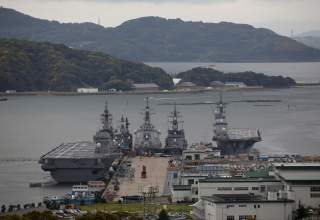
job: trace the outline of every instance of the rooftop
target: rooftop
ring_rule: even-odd
[[[133,84],[133,88],[137,89],[148,88],[159,88],[159,86],[157,84],[153,83],[140,83],[142,84],[136,83],[138,84]]]
[[[281,203],[288,202],[292,203],[294,202],[293,200],[283,199],[272,200],[268,200],[261,196],[259,196],[252,194],[214,194],[214,195],[206,197],[200,197],[204,200],[216,203],[257,203],[255,202],[264,203],[268,203],[273,202],[271,203],[277,202]]]
[[[214,178],[200,179],[199,182],[206,182],[210,183],[215,182],[279,182],[281,181],[272,176],[268,176],[270,177],[253,178],[249,177],[220,177]]]
[[[278,170],[311,170],[319,170],[320,172],[320,163],[274,163],[273,166]]]

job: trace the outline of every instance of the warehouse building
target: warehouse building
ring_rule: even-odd
[[[210,220],[244,220],[248,219],[265,220],[287,220],[292,219],[293,206],[294,202],[293,200],[284,199],[278,198],[266,198],[261,196],[257,196],[253,194],[220,194],[218,195],[206,196],[202,197],[199,201],[192,205],[193,207],[193,216],[195,219]]]

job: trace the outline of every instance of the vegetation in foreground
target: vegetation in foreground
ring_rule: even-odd
[[[77,220],[106,220],[104,219],[113,220],[118,220],[122,219],[133,220],[142,220],[143,212],[145,210],[152,210],[153,215],[158,216],[157,219],[160,220],[168,220],[170,212],[183,214],[189,214],[191,207],[187,205],[168,205],[165,210],[161,205],[157,205],[153,206],[154,210],[150,207],[147,208],[142,206],[141,204],[128,204],[124,205],[118,204],[98,204],[91,206],[84,206],[83,209],[89,210],[88,214],[82,215],[75,218]],[[39,212],[37,211],[33,211],[28,213],[21,216],[19,215],[11,214],[0,216],[0,220],[56,220],[60,219],[49,211]],[[192,220],[192,218],[186,215],[186,219]]]
[[[91,211],[95,210],[99,211],[114,212],[120,211],[118,212],[142,213],[143,213],[144,207],[142,203],[131,203],[127,204],[115,203],[101,203],[97,204],[88,206],[83,206],[82,205],[81,210]],[[170,204],[166,205],[154,204],[148,204],[148,209],[159,210],[163,209],[165,206],[167,212],[171,212],[188,213],[192,210],[192,207],[188,204]]]

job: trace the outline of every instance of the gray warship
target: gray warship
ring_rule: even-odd
[[[124,118],[123,114],[120,120],[120,125],[119,129],[115,132],[115,140],[116,146],[122,151],[120,152],[126,153],[130,152],[132,149],[132,135],[130,132],[129,127],[129,123],[128,118]]]
[[[169,115],[169,125],[168,134],[165,140],[165,147],[164,151],[167,153],[176,155],[177,154],[181,154],[183,150],[187,149],[187,141],[185,138],[185,134],[184,130],[182,126],[183,121],[181,119],[182,117],[180,112],[176,110],[176,105],[174,105],[174,109]]]
[[[112,119],[111,115],[109,112],[107,102],[104,111],[101,117],[102,126],[94,136],[94,142],[85,141],[70,143],[63,143],[57,147],[42,156],[39,161],[43,170],[50,172],[53,179],[58,182],[86,182],[92,180],[100,180],[105,178],[108,174],[109,169],[116,158],[120,156],[117,148],[114,144],[113,136]]]
[[[216,107],[214,113],[214,135],[212,140],[216,142],[217,146],[221,151],[222,155],[235,155],[243,153],[248,153],[256,142],[261,142],[261,136],[259,130],[255,129],[245,128],[228,128],[228,124],[226,118],[226,103],[222,99],[222,93],[220,93],[220,100],[216,103]]]
[[[149,153],[149,152],[154,153],[161,152],[162,148],[162,145],[160,139],[160,134],[161,134],[159,130],[157,130],[151,122],[151,116],[149,103],[149,99],[150,98],[146,97],[146,105],[143,114],[143,122],[142,124],[136,132],[135,130],[135,137],[134,148],[135,150],[138,154]]]

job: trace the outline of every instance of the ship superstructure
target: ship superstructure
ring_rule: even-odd
[[[132,149],[132,134],[130,133],[129,126],[130,125],[128,119],[129,118],[124,118],[123,114],[120,120],[120,124],[119,128],[115,134],[115,142],[117,147],[123,152],[130,152]]]
[[[228,123],[226,119],[226,103],[222,99],[222,93],[220,93],[220,100],[216,103],[216,107],[214,113],[214,135],[212,140],[216,142],[218,147],[221,151],[222,154],[227,155],[235,155],[243,153],[248,153],[252,147],[255,143],[261,141],[261,136],[259,130],[255,129],[245,128],[229,128]]]
[[[101,122],[102,126],[96,133],[93,138],[93,139],[97,146],[97,150],[99,153],[108,154],[118,152],[116,151],[120,151],[114,143],[114,130],[112,124],[112,116],[108,108],[108,104],[106,101],[104,111],[101,115]]]
[[[165,141],[165,150],[167,153],[174,154],[181,154],[183,150],[187,149],[187,141],[185,138],[185,134],[184,130],[182,126],[183,121],[181,119],[182,117],[180,112],[176,110],[176,105],[174,105],[174,110],[170,113],[169,118],[169,125],[168,134]]]
[[[159,130],[157,130],[151,122],[151,115],[149,103],[149,99],[150,98],[146,97],[146,105],[143,114],[143,122],[142,124],[137,131],[134,132],[135,136],[134,149],[139,153],[153,152],[157,152],[162,149],[162,145],[160,139],[160,134],[161,134]]]
[[[113,131],[111,121],[111,115],[108,109],[108,105],[106,104],[104,112],[102,115],[102,128],[98,131],[94,137],[94,142],[85,141],[69,143],[63,143],[57,147],[42,156],[39,161],[43,170],[45,171],[49,171],[54,180],[58,182],[86,182],[92,180],[97,180],[104,179],[108,174],[109,168],[115,159],[120,156],[115,146],[114,148],[113,135]]]

